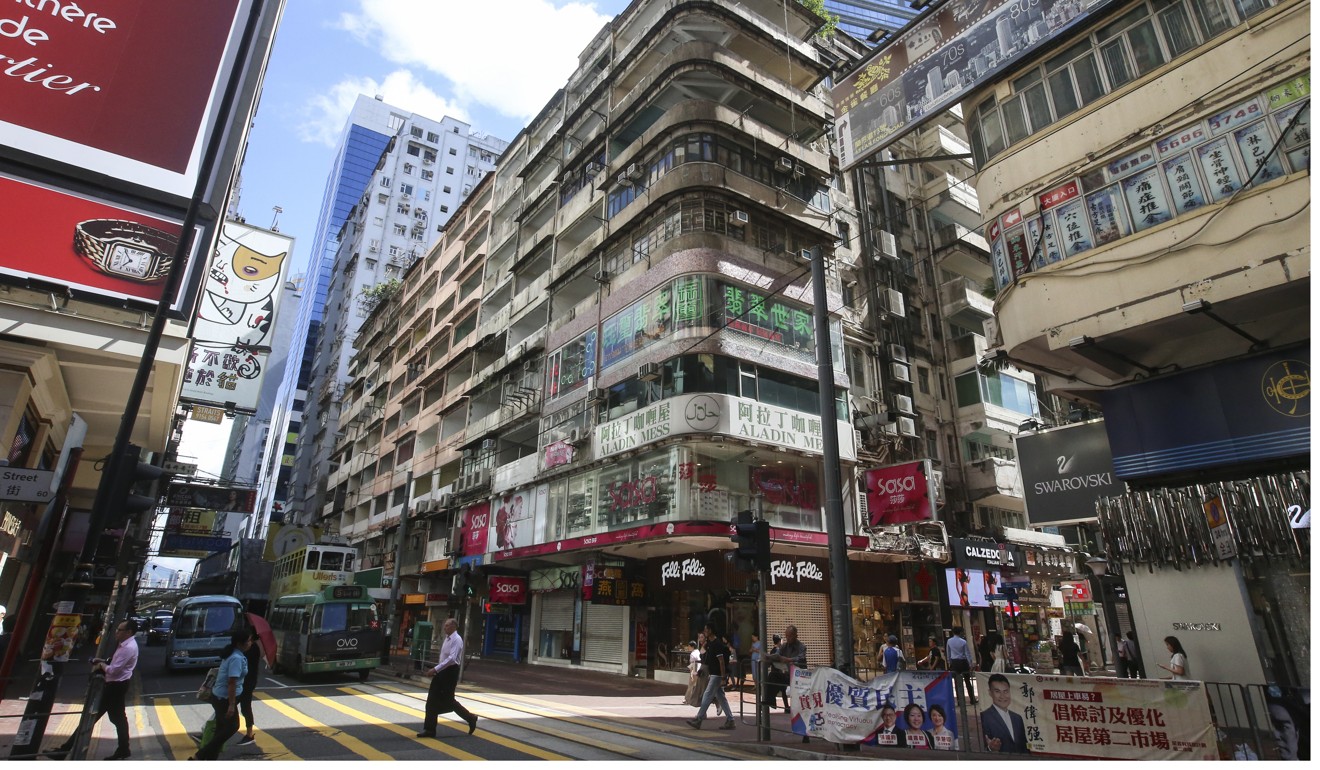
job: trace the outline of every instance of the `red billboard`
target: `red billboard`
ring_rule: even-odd
[[[935,519],[936,506],[932,486],[929,459],[873,469],[865,473],[866,497],[870,526],[886,526],[907,524]]]
[[[4,233],[0,272],[65,285],[75,290],[117,299],[134,299],[154,303],[160,298],[181,230],[181,222],[0,174],[0,232]]]
[[[490,576],[488,585],[490,601],[496,603],[515,605],[525,604],[527,599],[527,581],[526,577],[502,576]]]
[[[462,535],[462,546],[461,555],[468,556],[477,556],[486,553],[490,523],[490,505],[489,500],[467,508],[462,515],[461,529]]]
[[[251,0],[207,0],[203,2],[178,2],[174,0],[115,0],[111,2],[9,2],[0,13],[0,37],[6,41],[5,64],[0,76],[0,129],[5,135],[5,144],[14,149],[176,195],[191,195],[218,90],[234,61],[232,47],[239,34],[240,11],[249,9]]]

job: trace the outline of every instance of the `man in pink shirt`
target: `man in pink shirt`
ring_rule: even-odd
[[[135,619],[126,619],[116,627],[115,636],[117,644],[110,660],[93,659],[93,671],[104,672],[105,682],[100,701],[100,707],[88,728],[93,730],[102,715],[107,715],[116,729],[118,748],[106,759],[111,760],[122,760],[130,757],[128,722],[126,714],[126,698],[130,682],[138,661],[139,652],[135,637],[138,629]],[[58,750],[66,753],[72,748],[73,736]]]
[[[468,733],[473,734],[478,718],[456,700],[455,695],[462,663],[464,648],[464,641],[457,632],[457,621],[450,617],[443,624],[444,641],[441,649],[439,662],[435,667],[427,669],[426,675],[432,678],[427,698],[423,731],[418,733],[418,737],[436,737],[436,727],[438,715],[452,711],[468,723]]]

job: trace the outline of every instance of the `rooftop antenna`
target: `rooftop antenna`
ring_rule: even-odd
[[[283,213],[283,207],[276,205],[272,207],[274,214],[272,223],[269,229],[274,232],[279,232],[278,225],[278,218],[281,213]]]

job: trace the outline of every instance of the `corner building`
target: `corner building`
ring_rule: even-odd
[[[1091,5],[1088,18],[1032,56],[1003,66],[1000,75],[963,100],[995,276],[999,347],[1011,363],[1040,374],[1047,391],[1103,410],[1116,473],[1133,491],[1100,506],[1105,556],[1123,570],[1148,668],[1163,660],[1162,637],[1176,634],[1188,651],[1194,679],[1307,686],[1309,682],[1309,530],[1289,527],[1288,509],[1309,510],[1310,128],[1308,2],[1184,0]]]
[[[823,519],[822,446],[809,268],[801,252],[835,244],[826,131],[831,112],[820,87],[830,68],[813,38],[821,20],[795,3],[637,2],[617,18],[582,52],[580,69],[507,150],[497,169],[478,343],[505,352],[469,398],[460,474],[446,503],[460,510],[458,563],[474,564],[482,576],[525,578],[530,601],[481,616],[482,632],[469,631],[483,653],[547,663],[679,676],[685,665],[681,648],[709,619],[728,626],[746,653],[756,624],[750,574],[733,569],[729,524],[738,510],[760,509],[771,523],[776,567],[767,602],[772,629],[796,621],[818,664],[831,661],[826,538]],[[828,277],[846,517],[855,520],[853,473],[856,455],[842,354],[842,282],[836,264]],[[850,534],[854,583],[898,589],[898,565],[861,562],[868,539]]]

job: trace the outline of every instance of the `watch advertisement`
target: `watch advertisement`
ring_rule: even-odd
[[[10,148],[179,196],[190,196],[198,173],[204,138],[214,118],[217,98],[232,66],[243,22],[250,10],[252,0],[207,0],[203,2],[170,2],[166,0],[116,0],[112,2],[29,2],[8,3],[0,13],[0,35],[6,42],[7,67],[0,72],[0,127]]]
[[[223,225],[215,253],[202,286],[193,327],[191,351],[180,393],[180,401],[205,404],[225,405],[240,411],[255,411],[260,397],[262,381],[272,349],[273,330],[293,241],[291,237],[227,220]]]
[[[128,299],[151,303],[159,301],[181,232],[181,222],[0,174],[0,272],[14,277],[35,279],[68,287],[78,296],[93,295],[104,301],[121,302]],[[187,299],[178,299],[173,307],[178,310]],[[182,269],[191,270],[192,259]],[[187,298],[187,292],[180,292],[179,298]],[[181,286],[190,284],[186,275]]]

